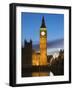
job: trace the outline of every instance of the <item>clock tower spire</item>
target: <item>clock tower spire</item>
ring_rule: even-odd
[[[45,22],[44,17],[43,15],[42,22],[40,29],[40,65],[47,65],[47,32]]]
[[[41,28],[46,28],[44,17],[43,15],[42,21]]]

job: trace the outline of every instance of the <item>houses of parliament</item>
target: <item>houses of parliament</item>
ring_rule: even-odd
[[[25,39],[24,43],[24,47],[22,49],[22,67],[25,68],[25,66],[44,66],[48,65],[47,58],[47,31],[45,23],[44,16],[42,18],[42,22],[40,27],[39,34],[40,39],[39,42],[40,51],[38,52],[32,48],[32,40],[29,41],[31,42],[27,42]]]

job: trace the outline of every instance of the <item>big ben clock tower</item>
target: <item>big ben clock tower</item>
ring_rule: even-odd
[[[40,65],[47,65],[47,30],[46,29],[44,17],[42,19],[42,23],[40,29]]]

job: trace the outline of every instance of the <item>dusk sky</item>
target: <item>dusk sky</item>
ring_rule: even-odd
[[[47,41],[51,42],[52,41],[62,39],[64,39],[64,15],[62,14],[50,14],[36,13],[26,13],[22,12],[21,17],[21,26],[22,24],[21,29],[21,35],[22,33],[21,37],[22,45],[25,39],[29,42],[30,40],[31,39],[33,43],[33,44],[37,44],[38,41],[39,43],[40,33],[40,28],[42,21],[42,17],[44,16],[46,26],[47,30]]]

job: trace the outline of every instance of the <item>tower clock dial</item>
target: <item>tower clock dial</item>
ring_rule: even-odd
[[[41,35],[44,36],[45,34],[44,30],[43,32],[42,30]]]

